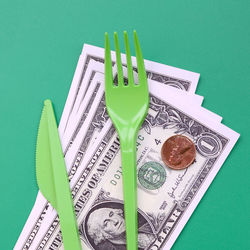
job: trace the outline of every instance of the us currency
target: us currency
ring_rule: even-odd
[[[88,97],[84,95],[85,91],[86,87],[82,88],[82,86],[87,86],[88,85],[92,87],[92,80],[97,72],[100,72],[104,74],[104,70],[104,65],[100,63],[92,61],[89,65],[88,70],[87,68],[86,77],[88,74],[88,77],[84,78],[83,83],[80,88],[74,107],[70,115],[69,121],[66,128],[64,135],[64,141],[68,143],[65,147],[67,151],[72,144],[78,133],[86,116],[86,105],[89,101]],[[188,93],[161,83],[164,85],[165,89],[164,91],[167,91],[177,98],[195,105],[195,104],[201,106],[204,97],[194,94],[188,94]],[[221,117],[211,112],[211,118],[219,122],[221,121]],[[113,71],[114,78],[114,82],[117,83],[117,73],[115,65]],[[159,86],[158,82],[149,79],[150,85],[155,86],[153,85]],[[126,82],[127,76],[127,71],[125,67],[123,74]],[[134,72],[134,78],[135,82],[138,82],[138,75]],[[104,85],[104,75],[101,80]],[[210,112],[207,109],[206,112]],[[83,94],[85,97],[82,98]]]
[[[51,209],[51,207],[43,196],[39,191],[37,195],[36,201],[32,210],[17,241],[15,245],[14,249],[29,249],[34,239],[40,228],[42,222],[46,214]],[[77,90],[81,83],[81,79],[85,74],[87,68],[92,59],[85,54],[82,54],[79,58],[71,86],[67,99],[64,109],[62,118],[59,124],[59,129],[58,127],[60,137],[63,142],[64,127],[67,123],[67,120],[64,119],[65,115],[70,114],[71,110],[71,104],[74,104],[75,100],[74,98],[77,96]],[[91,103],[87,103],[85,108],[86,112]],[[64,149],[64,153],[66,153],[66,149]],[[94,98],[89,98],[92,100]]]
[[[61,141],[64,141],[63,137],[68,121],[70,115],[74,106],[77,97],[84,78],[86,75],[88,67],[92,61],[104,63],[104,58],[103,49],[85,44],[81,55],[79,59],[70,89],[59,126],[59,134],[61,138]],[[184,70],[178,69],[176,68],[145,60],[148,77],[154,79],[167,85],[181,89],[191,93],[194,92],[198,82],[199,74]],[[45,204],[46,200],[39,191],[36,201],[35,206],[28,219],[15,246],[15,249],[28,249],[39,229],[47,210],[52,209],[48,206],[40,206],[37,204]],[[88,83],[81,99],[85,97],[86,92],[90,85]],[[136,64],[134,58],[133,59],[134,70],[136,70]],[[123,64],[126,65],[126,60],[124,60],[124,55],[122,55]],[[114,53],[112,51],[112,59],[115,63]]]
[[[95,75],[95,73],[99,72],[100,73],[104,73],[104,64],[100,62],[90,59],[86,70],[84,75],[81,80],[81,84],[78,88],[78,92],[75,98],[75,101],[72,110],[69,115],[67,126],[66,125],[65,131],[65,133],[68,127],[69,127],[70,130],[72,130],[72,123],[74,123],[74,118],[76,114],[77,114],[79,110],[81,105],[86,98],[86,94],[88,90],[91,86],[92,81]],[[84,111],[84,109],[82,106],[81,113],[83,109]]]
[[[206,117],[207,116],[215,122],[221,122],[223,118],[219,115],[201,106],[203,102],[204,98],[205,97],[195,94],[191,93],[187,91],[181,91],[179,90],[184,90],[175,85],[169,84],[169,82],[156,81],[148,78],[148,81],[153,83],[156,82],[162,83],[166,88],[166,90],[171,91],[172,95],[175,96],[176,99],[181,99],[185,97],[183,96],[193,99],[193,104],[198,104],[198,105],[203,112],[206,113]],[[133,74],[135,83],[137,83],[139,82],[137,70],[134,69]],[[127,79],[127,74],[128,76],[127,69],[127,68],[123,66],[123,75],[125,79],[126,81]],[[115,76],[117,76],[117,67],[114,66],[113,71]],[[183,102],[185,102],[184,99]]]
[[[89,89],[88,94],[89,101],[85,108],[85,112],[90,114],[88,116],[82,124],[84,130],[81,135],[82,137],[82,143],[76,145],[71,149],[75,152],[74,156],[67,154],[65,156],[65,160],[69,176],[70,181],[74,175],[76,170],[84,155],[88,146],[92,141],[95,134],[95,130],[99,130],[102,125],[101,121],[98,121],[99,117],[95,115],[95,110],[99,110],[104,105],[101,100],[103,94],[103,90],[99,91],[100,85],[103,89],[103,85],[98,79],[101,77],[97,74],[95,78],[94,83]],[[51,206],[39,191],[37,197],[35,205],[23,230],[20,236],[18,241],[13,249],[30,249],[33,241],[40,229],[42,222],[46,216],[47,212],[54,209]],[[63,146],[68,144],[67,143],[62,143],[63,152],[67,149]]]
[[[66,151],[72,144],[78,133],[82,125],[82,123],[86,116],[85,107],[88,100],[86,100],[85,95],[86,86],[91,86],[92,80],[97,71],[104,74],[104,64],[93,61],[91,61],[87,70],[84,78],[82,83],[72,111],[64,134],[64,141],[67,142]],[[170,95],[176,96],[176,98],[181,99],[185,102],[190,102],[197,105],[201,106],[204,98],[201,96],[194,94],[190,94],[185,91],[180,91],[180,89],[171,87],[167,84],[159,82],[164,85],[166,90],[172,94]],[[208,110],[203,107],[201,107],[210,117],[212,119],[216,122],[221,122],[222,117]],[[116,65],[114,65],[113,72],[114,78],[114,82],[117,83],[117,70]],[[126,82],[127,76],[127,69],[123,66],[123,74]],[[150,84],[151,86],[158,85],[156,81],[149,79]],[[138,76],[136,72],[134,72],[134,78],[135,82],[138,82]]]
[[[240,135],[223,125],[204,118],[202,112],[199,108],[184,106],[170,98],[166,98],[166,94],[154,88],[150,92],[150,110],[137,138],[138,196],[138,243],[139,249],[170,249],[185,224],[236,142]],[[92,148],[85,156],[84,160],[79,167],[71,182],[72,194],[80,232],[83,249],[119,249],[125,246],[125,224],[123,208],[122,181],[122,171],[120,157],[120,148],[119,139],[109,119],[105,125],[99,137]],[[175,134],[183,134],[195,142],[197,153],[195,162],[189,168],[179,171],[173,170],[164,165],[160,156],[161,146],[166,139]],[[63,249],[58,218],[54,210],[43,225],[31,249]]]
[[[65,157],[66,164],[70,167],[69,172],[69,179],[71,179],[75,173],[79,164],[81,161],[89,145],[93,143],[93,139],[95,139],[102,128],[104,124],[108,117],[105,111],[104,97],[103,74],[97,74],[93,79],[91,78],[92,83],[88,89],[85,100],[83,104],[81,120],[80,120],[76,128],[75,134],[83,125],[83,129],[81,133],[81,140],[76,144],[77,150],[77,154],[73,157],[73,164],[72,162],[72,158]],[[44,218],[48,210],[49,211],[53,209],[39,191],[34,208],[28,220],[21,236],[22,242],[18,241],[14,249],[29,249],[35,237],[38,232]],[[66,155],[68,142],[67,137],[65,142],[64,138],[62,141],[62,146]],[[93,117],[96,118],[92,120],[91,114],[95,114],[95,109],[99,110],[103,110],[101,115]],[[84,123],[87,117],[88,112],[90,114],[86,122]],[[194,99],[188,98],[192,101]],[[94,106],[91,110],[92,104]],[[101,88],[101,91],[97,91]]]
[[[92,104],[95,96],[99,87],[96,81],[92,81],[96,72],[103,72],[103,64],[90,60],[88,66],[89,66],[87,70],[81,86],[90,86],[86,89],[91,89],[87,92],[93,93],[85,96],[85,91],[81,92],[82,91],[80,88],[78,98],[80,95],[84,95],[84,98],[79,98],[81,104],[81,108],[76,110],[77,111],[81,110],[80,118],[77,123],[75,119],[69,119],[72,120],[73,124],[77,124],[77,126],[73,128],[69,125],[70,129],[67,130],[74,136],[69,139],[66,132],[65,133],[62,139],[62,143],[64,150],[65,155],[69,147],[72,143],[84,122]],[[47,211],[52,209],[48,204],[44,197],[39,193],[34,207],[28,220],[20,237],[20,239],[17,243],[15,249],[28,249],[32,243],[33,240],[38,231]],[[202,100],[201,98],[195,95],[189,96],[191,102],[192,101],[201,104]],[[96,138],[102,126],[102,120],[99,120],[100,124],[98,125],[99,129],[95,131],[93,138]],[[183,97],[184,92],[179,91],[178,95]],[[72,171],[73,172],[72,177],[75,172],[76,167],[74,167]],[[172,89],[172,92],[176,93],[177,90]],[[84,151],[88,147],[84,147]],[[91,82],[95,82],[92,85]],[[169,90],[173,88],[169,88],[168,92]],[[25,244],[22,242],[25,241]],[[22,247],[19,246],[22,244]],[[179,94],[180,92],[183,94]],[[79,111],[78,116],[79,118]],[[125,74],[126,77],[126,71]]]
[[[86,44],[84,44],[81,55],[80,55],[75,72],[68,95],[62,115],[59,126],[59,133],[63,135],[69,120],[69,117],[72,111],[81,86],[82,86],[82,80],[85,75],[90,62],[93,60],[97,62],[104,63],[104,49],[102,48]],[[183,90],[191,93],[195,93],[199,78],[199,74],[189,71],[154,62],[148,60],[144,60],[148,78],[157,81],[162,82],[166,84]],[[114,64],[116,62],[115,53],[113,50],[111,53],[111,58]],[[121,54],[122,60],[122,64],[126,66],[126,58],[125,54]],[[136,68],[136,58],[132,56],[132,63],[135,70]],[[88,86],[84,86],[86,94]]]
[[[74,122],[74,118],[80,109],[81,104],[85,98],[85,94],[87,89],[88,89],[91,84],[91,78],[92,80],[95,73],[95,72],[99,72],[104,74],[104,64],[93,60],[90,60],[88,67],[84,76],[82,79],[82,82],[80,87],[73,107],[71,112],[69,116],[68,122],[66,127],[65,130],[66,131],[68,126],[70,130],[71,128],[70,123]],[[191,93],[187,91],[179,91],[184,89],[177,87],[180,85],[173,85],[173,81],[163,81],[163,78],[158,78],[158,82],[162,83],[163,84],[168,88],[173,91],[176,90],[173,94],[179,95],[179,93],[184,95],[189,95],[190,98],[193,97],[197,103],[201,105],[204,98],[201,96]],[[134,68],[134,80],[137,84],[138,80],[138,75],[136,71],[136,68]],[[117,75],[117,68],[115,64],[113,67],[113,71],[114,79]],[[124,76],[127,76],[127,68],[123,65],[123,70]],[[117,79],[115,79],[114,80],[114,82],[117,82]],[[127,80],[126,78],[125,81]]]
[[[90,108],[86,108],[85,103],[83,102],[77,117],[74,121],[75,126],[68,130],[72,135],[68,137],[66,132],[64,136],[65,138],[62,143],[63,148],[68,149],[65,159],[67,167],[72,166],[72,156],[77,159],[78,164],[70,169],[68,173],[69,177],[69,180],[71,180],[76,172],[78,167],[87,151],[91,150],[91,146],[94,142],[99,136],[102,129],[109,118],[106,108],[105,103],[104,80],[104,74],[99,73],[95,73],[91,86],[88,91],[87,98],[91,101],[87,102],[89,107]],[[173,95],[178,91],[152,80],[148,80],[149,90],[150,91],[154,89],[160,92],[164,93],[165,97],[169,100],[175,100],[177,95]],[[191,96],[181,92],[178,95],[181,101],[187,105],[194,107],[198,106],[201,110],[199,114],[203,117],[207,117],[210,113],[200,107],[200,98],[196,98],[196,94]],[[82,157],[75,157],[76,151],[78,155],[80,152]],[[217,117],[212,114],[212,118],[216,122]],[[68,147],[68,142],[72,144],[72,147]],[[126,72],[124,72],[125,76],[126,78]],[[92,98],[88,98],[89,95]],[[72,134],[72,130],[74,133]]]
[[[104,101],[104,75],[100,73],[96,73],[93,78],[91,85],[88,90],[86,96],[85,100],[88,102],[83,102],[81,110],[83,111],[78,124],[76,128],[71,131],[79,132],[79,136],[76,139],[76,141],[73,145],[71,151],[78,152],[73,155],[71,154],[66,154],[65,159],[66,164],[69,168],[69,180],[72,179],[89,146],[93,144],[94,141],[97,137],[108,118]],[[42,197],[40,202],[37,202],[37,206],[45,208],[40,212],[44,219],[46,215],[46,211],[52,209],[45,199],[40,195]],[[200,98],[196,99],[183,93],[179,95],[185,102],[191,104],[196,103],[200,104]],[[62,146],[65,153],[68,149],[68,140],[66,134],[64,136],[65,140],[62,141]],[[155,82],[149,80],[150,84],[148,84],[160,89],[159,83]],[[27,241],[25,248],[29,249],[34,239],[33,234],[30,235],[33,237],[31,242]],[[173,90],[173,92],[167,88],[167,91],[169,95],[179,90]],[[38,231],[36,226],[35,228],[36,235],[39,230]],[[39,221],[40,225],[43,221]],[[102,112],[97,113],[102,109]],[[165,91],[166,89],[161,90]]]

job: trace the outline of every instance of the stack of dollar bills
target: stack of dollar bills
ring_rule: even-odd
[[[139,132],[137,140],[138,226],[138,249],[170,249],[238,139],[239,134],[230,129],[221,123],[222,117],[202,107],[203,97],[195,94],[200,74],[145,60],[150,96],[150,105],[148,114]],[[119,138],[109,118],[105,104],[104,67],[104,49],[90,45],[85,44],[78,62],[59,126],[59,132],[64,153],[79,229],[81,241],[83,249],[126,249],[125,242],[125,225],[123,205],[122,172]],[[36,201],[14,249],[48,249],[52,250],[63,249],[63,244],[60,229],[59,219],[56,212],[39,191]],[[171,136],[178,134],[186,136],[192,140],[196,147],[196,158],[194,163],[189,167],[183,170],[174,170],[167,167],[161,159],[161,149],[164,142]],[[117,81],[116,56],[112,51],[114,83]],[[137,78],[136,58],[132,58],[135,82]],[[124,78],[127,74],[125,54],[121,57],[124,67]]]

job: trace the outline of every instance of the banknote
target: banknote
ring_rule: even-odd
[[[174,95],[177,99],[181,99],[184,98],[179,95],[184,95],[188,97],[188,98],[192,98],[194,99],[193,101],[194,105],[195,103],[200,105],[202,111],[203,109],[204,113],[207,113],[208,117],[216,122],[221,122],[223,118],[219,115],[201,106],[203,102],[204,98],[205,97],[195,94],[191,93],[187,91],[179,91],[183,89],[181,89],[174,85],[168,84],[168,82],[160,81],[156,81],[160,83],[161,83],[167,87],[165,88],[169,88],[169,90],[170,91],[172,91],[172,95]],[[135,82],[138,83],[139,81],[137,71],[134,70],[133,73]],[[123,74],[126,81],[127,79],[127,68],[125,67],[123,67]],[[117,67],[114,66],[113,71],[115,76],[116,74],[117,76]],[[155,80],[149,79],[147,80],[155,82]],[[171,88],[168,87],[174,87],[172,88]]]
[[[87,70],[84,78],[86,82],[83,81],[83,84],[80,86],[90,86],[90,92],[94,91],[92,95],[87,95],[87,98],[82,98],[86,100],[82,104],[82,108],[80,110],[82,111],[81,118],[79,121],[78,126],[74,129],[70,126],[70,132],[74,131],[73,135],[73,140],[84,121],[89,110],[91,102],[89,104],[89,100],[93,100],[96,93],[96,87],[97,89],[96,83],[91,85],[93,79],[94,73],[99,72],[103,72],[103,64],[97,62],[91,59],[88,65],[89,66]],[[23,231],[23,234],[30,235],[30,237],[26,237],[27,247],[31,244],[34,237],[39,229],[41,223],[47,210],[52,208],[48,207],[50,206],[41,206],[41,204],[46,204],[46,200],[40,194],[37,199],[41,201],[37,201],[28,220],[24,229],[29,228],[32,223],[34,224],[33,229],[28,231],[26,230]],[[201,104],[203,98],[200,96],[192,95],[193,98],[188,98],[192,101],[196,102],[197,104]],[[67,141],[67,147],[63,147],[66,155],[68,147],[74,141],[72,140],[68,140],[64,134],[64,140],[62,140],[62,144]],[[172,89],[172,92],[184,95],[184,92],[180,91],[177,89],[171,88],[167,86],[170,92]],[[90,72],[90,70],[92,63],[94,66]],[[81,93],[81,89],[80,88],[78,98]],[[69,120],[74,122],[77,120],[71,119]],[[124,73],[126,77],[126,72],[124,72]],[[135,80],[137,77],[135,74]],[[46,209],[40,209],[43,207]],[[116,71],[114,70],[114,71],[116,75]],[[98,137],[96,135],[94,138]],[[36,207],[38,206],[41,208]]]
[[[59,132],[62,136],[69,120],[69,117],[72,111],[82,83],[82,79],[83,79],[86,73],[89,64],[92,59],[98,62],[104,63],[104,49],[102,48],[86,44],[84,44],[81,55],[80,55],[74,75],[69,92],[64,108],[60,122],[59,127]],[[168,85],[187,91],[191,93],[195,93],[199,78],[199,74],[193,72],[154,62],[148,60],[144,60],[147,72],[148,78],[156,81],[163,82]],[[136,61],[135,57],[132,57],[132,63],[135,70],[136,70]],[[115,57],[115,53],[113,50],[111,53],[113,64],[116,60]],[[122,61],[123,65],[126,65],[126,58],[124,54],[122,54]],[[88,86],[86,86],[85,94],[87,89]]]
[[[70,89],[61,119],[59,125],[59,134],[63,143],[63,135],[68,122],[68,119],[72,111],[82,83],[82,81],[87,71],[89,65],[92,61],[99,62],[104,62],[103,55],[103,49],[94,46],[84,45],[83,51],[79,59]],[[192,93],[194,92],[198,82],[199,74],[184,70],[179,69],[172,67],[149,61],[144,61],[147,62],[147,71],[148,77],[154,79],[167,85],[175,87],[186,91]],[[52,208],[47,205],[40,205],[43,204],[47,204],[46,200],[39,191],[38,193],[35,205],[28,218],[16,244],[14,249],[28,249],[37,233],[47,211]],[[83,97],[84,98],[87,90],[90,85],[91,84],[87,84]],[[133,57],[133,62],[134,68],[136,71],[135,62]],[[114,56],[112,51],[112,58],[115,63]],[[123,64],[126,65],[124,61],[124,55],[123,57]],[[93,51],[96,49],[98,51]],[[150,66],[152,69],[151,71]]]
[[[64,134],[64,141],[68,143],[66,150],[72,144],[75,137],[76,137],[79,130],[86,115],[86,107],[85,107],[88,102],[85,97],[85,92],[88,87],[86,86],[91,86],[92,80],[96,72],[103,73],[104,75],[104,64],[91,60],[86,71],[85,75],[82,80],[82,83],[80,88],[73,108],[68,121]],[[194,104],[201,105],[203,101],[204,97],[194,94],[190,94],[189,92],[183,91],[177,88],[173,88],[164,82],[159,82],[164,85],[167,91],[171,92],[171,95],[176,96],[176,98],[180,98],[184,101],[190,102],[190,101]],[[210,119],[212,119],[216,122],[221,122],[222,117],[202,107],[203,111],[209,114]],[[117,68],[115,64],[113,68],[114,81],[115,85],[117,82]],[[123,67],[123,73],[124,79],[126,82],[127,75],[127,71],[126,67]],[[138,75],[134,70],[134,80],[137,84],[138,80]],[[157,82],[153,80],[147,79],[152,83]]]
[[[197,107],[191,107],[177,102],[161,90],[154,87],[150,91],[150,106],[149,111],[137,138],[138,216],[138,243],[139,249],[169,249],[176,239],[236,142],[240,135],[222,124],[216,123],[204,117],[203,112]],[[72,194],[80,232],[83,249],[125,249],[125,226],[123,206],[122,183],[122,170],[121,166],[119,138],[110,120],[108,120],[94,144],[91,151],[87,152],[76,173],[71,180]],[[190,138],[195,144],[197,152],[195,162],[188,168],[184,170],[173,170],[164,165],[161,159],[160,153],[162,145],[166,139],[175,134],[181,134]],[[62,240],[60,232],[59,220],[54,210],[46,218],[30,249],[63,249]],[[100,109],[96,113],[103,114]]]
[[[70,130],[71,128],[70,123],[74,122],[75,115],[76,115],[80,108],[81,104],[85,97],[85,94],[91,83],[91,78],[92,80],[95,73],[95,72],[99,72],[104,74],[104,64],[93,60],[90,60],[88,67],[84,76],[82,79],[81,85],[78,92],[74,105],[71,112],[69,116],[68,122],[66,127],[65,130],[66,131],[68,126]],[[201,105],[203,101],[204,97],[191,93],[187,91],[180,91],[183,90],[174,86],[170,85],[168,81],[159,81],[160,77],[158,82],[159,82],[165,85],[167,85],[165,86],[171,90],[176,92],[172,93],[178,95],[179,93],[183,95],[188,95],[189,97],[194,99],[194,101]],[[117,68],[115,64],[113,67],[114,82],[116,85],[117,81]],[[134,79],[135,83],[138,83],[138,75],[136,71],[136,69],[134,69]],[[127,80],[126,78],[127,74],[127,69],[124,65],[123,68],[123,74],[125,77],[125,83]]]
[[[64,134],[64,138],[62,143],[66,143],[68,144],[62,147],[65,148],[65,154],[68,149],[72,144],[78,133],[86,117],[88,112],[87,105],[89,105],[89,100],[93,100],[92,96],[88,95],[85,95],[85,91],[90,88],[95,89],[95,87],[91,86],[97,84],[94,82],[93,84],[93,79],[96,73],[96,72],[104,74],[104,64],[91,60],[86,71],[85,75],[82,80],[82,83],[80,88],[73,108],[68,121]],[[163,82],[159,82],[164,85],[166,89],[166,91],[170,92],[173,97],[174,95],[177,99],[181,99],[184,102],[192,104],[201,106],[204,98],[201,96],[195,94],[191,94],[185,91],[181,91],[180,89],[171,87]],[[221,122],[222,117],[202,107],[206,116],[209,115],[210,119],[212,119],[216,122]],[[117,82],[117,68],[115,64],[113,68],[114,81],[115,85]],[[126,67],[123,67],[123,72],[124,80],[127,81],[127,71]],[[148,78],[148,82],[150,82],[150,86],[157,85],[157,82]],[[137,84],[138,80],[138,75],[134,70],[134,80]],[[104,82],[104,75],[102,80],[100,79],[101,82]]]
[[[98,137],[98,135],[105,124],[108,118],[104,101],[104,75],[96,72],[91,84],[91,85],[88,89],[85,100],[88,100],[88,103],[83,102],[84,109],[80,109],[84,111],[79,120],[80,127],[78,126],[75,131],[79,131],[79,135],[72,147],[71,151],[77,152],[72,159],[71,153],[65,155],[65,161],[68,168],[69,180],[73,177],[89,146],[93,144],[94,140]],[[35,205],[33,215],[33,219],[27,227],[33,228],[30,234],[26,233],[26,241],[24,249],[29,249],[35,236],[39,230],[41,223],[45,216],[46,212],[52,209],[40,192],[39,191],[38,200]],[[181,95],[183,101],[191,105],[195,104],[200,105],[200,98],[196,99],[199,101],[194,101],[195,99],[188,96],[183,92]],[[179,90],[173,90],[173,92],[160,83],[149,80],[149,86],[154,85],[154,87],[163,88],[162,91],[168,90],[168,96]],[[66,134],[63,136],[62,145],[63,150],[66,154],[69,147],[68,140]],[[34,220],[34,217],[38,217],[38,220]],[[31,226],[32,221],[35,225]],[[18,247],[16,244],[16,250]],[[97,113],[101,110],[102,112]]]
[[[64,134],[64,142],[68,145],[65,145],[66,153],[71,144],[72,145],[76,137],[82,126],[83,122],[86,118],[87,114],[86,109],[86,103],[89,103],[89,98],[87,94],[81,103],[80,101],[79,104],[80,106],[76,108],[76,112],[72,111],[67,127]],[[162,91],[167,91],[170,95],[176,98],[181,100],[190,106],[195,105],[201,106],[203,99],[201,96],[194,94],[191,95],[186,92],[180,90],[175,88],[169,87],[168,85],[164,85],[164,90]],[[215,122],[221,122],[222,117],[202,107],[201,108],[205,116],[208,117]],[[160,87],[158,82],[148,79],[149,86],[152,88],[155,86],[159,88]],[[99,68],[97,72],[101,72],[101,68],[103,68],[103,64],[98,65],[94,64],[92,69],[95,70],[96,66]],[[99,73],[100,82],[104,82],[104,74],[102,77]],[[127,76],[127,71],[124,69],[123,73],[125,80]],[[117,80],[116,72],[114,69],[114,75],[115,81],[114,79],[115,84]],[[93,80],[92,86],[96,84]],[[103,100],[104,98],[104,91],[103,93]],[[93,86],[90,87],[94,90]],[[90,78],[88,83],[90,84]],[[79,94],[77,98],[81,96]],[[95,138],[98,136],[96,134]],[[75,102],[75,106],[77,105]]]
[[[103,79],[103,74],[98,73],[102,76],[100,77],[97,73],[94,80],[94,84],[88,89],[89,95],[89,102],[86,106],[86,113],[90,114],[86,118],[82,125],[84,129],[83,129],[81,134],[82,138],[82,142],[72,147],[72,150],[76,153],[72,159],[72,154],[65,154],[65,161],[67,168],[69,176],[70,181],[75,172],[85,153],[88,146],[93,140],[94,135],[96,130],[100,130],[103,125],[101,119],[99,122],[99,116],[95,116],[95,110],[103,109],[104,104],[102,103],[103,93],[103,84],[101,84],[100,79]],[[37,197],[34,207],[18,240],[16,244],[14,249],[29,249],[32,243],[40,228],[42,222],[48,211],[52,210],[51,206],[39,191]],[[64,141],[65,140],[61,139],[62,144],[62,148],[65,153],[66,150]],[[107,114],[105,118],[108,119]]]
[[[92,81],[97,71],[99,74],[100,72],[104,74],[104,68],[104,64],[92,61],[89,65],[84,78],[77,97],[66,128],[64,134],[64,140],[62,140],[68,144],[64,146],[66,147],[66,152],[70,146],[73,142],[77,135],[87,114],[86,110],[86,106],[89,101],[89,96],[84,94],[86,86],[89,85],[91,89],[95,89],[91,86],[96,84]],[[203,101],[203,97],[195,94],[189,94],[188,92],[182,91],[176,88],[171,87],[162,83],[161,83],[169,93],[177,98],[182,99],[182,101],[195,105],[195,104],[201,106]],[[211,119],[213,119],[217,122],[221,122],[221,117],[207,110],[205,111],[211,114]],[[117,73],[115,65],[113,70],[114,78],[114,83],[117,84]],[[152,86],[155,84],[157,87],[158,82],[149,79],[150,85]],[[127,76],[127,71],[125,67],[123,73],[126,82]],[[136,73],[134,73],[134,78],[136,83],[138,81],[138,77]],[[101,81],[104,83],[104,75]],[[85,96],[82,98],[83,94]]]
[[[40,192],[39,193],[34,208],[25,226],[21,236],[22,241],[17,242],[15,249],[29,249],[35,236],[39,230],[41,224],[47,211],[49,211],[52,209]],[[70,170],[69,175],[71,179],[74,174],[78,165],[82,158],[88,146],[97,136],[97,135],[102,128],[107,118],[107,113],[106,118],[102,116],[95,117],[96,119],[95,121],[91,120],[91,115],[85,124],[90,124],[87,130],[85,125],[83,131],[81,134],[83,141],[78,143],[79,151],[78,155],[75,156],[74,161]],[[105,112],[104,97],[104,89],[103,82],[104,78],[103,74],[98,73],[96,77],[91,85],[88,90],[89,94],[85,97],[88,102],[85,107],[83,114],[94,114],[90,107],[94,102],[94,108],[103,109],[103,107]],[[73,159],[65,156],[65,159],[67,166],[71,166],[69,162]],[[62,140],[62,145],[65,153],[67,150],[65,140]],[[84,117],[86,118],[86,116],[82,116],[81,119],[81,126],[84,122]],[[89,140],[84,140],[84,132],[88,139]],[[101,84],[101,88],[98,95],[97,91],[100,87]],[[189,98],[191,103],[192,98]],[[95,102],[92,101],[95,99]]]

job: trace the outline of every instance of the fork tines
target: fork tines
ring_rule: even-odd
[[[134,30],[134,34],[135,50],[136,54],[137,66],[139,81],[140,84],[147,82],[147,77],[144,65],[144,62],[143,57],[138,38],[136,31]],[[106,31],[105,36],[105,81],[109,83],[112,78],[113,80],[112,68],[112,64],[110,46],[109,41],[108,34]],[[126,86],[124,83],[123,72],[121,56],[119,43],[118,36],[117,32],[114,32],[115,49],[116,53],[116,59],[118,78],[118,86]],[[133,76],[133,68],[129,43],[127,31],[124,31],[124,36],[126,55],[127,64],[128,80],[128,85],[133,84],[135,84]]]

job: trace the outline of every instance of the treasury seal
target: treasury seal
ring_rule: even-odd
[[[178,170],[184,169],[191,165],[194,161],[195,160],[196,152],[195,146],[194,144],[188,137],[180,135],[176,135],[167,139],[164,143],[161,150],[161,156],[163,161],[166,165],[167,166],[173,169]]]
[[[145,188],[149,190],[154,190],[159,188],[165,183],[166,177],[166,172],[164,168],[161,164],[157,162],[151,161],[152,162],[147,162],[139,169],[138,176],[139,181],[141,185]]]

